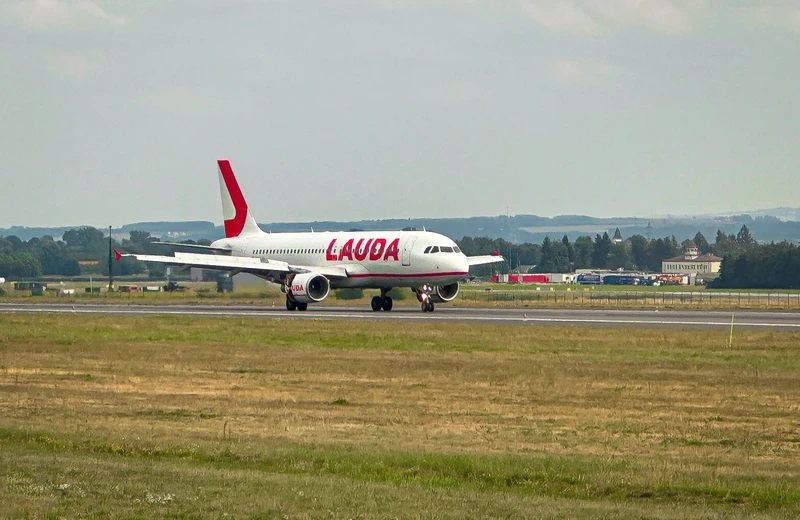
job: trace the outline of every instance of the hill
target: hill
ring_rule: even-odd
[[[756,210],[752,214],[677,216],[664,216],[652,218],[628,217],[600,218],[582,215],[564,215],[553,217],[528,215],[458,218],[434,218],[367,220],[338,222],[334,221],[286,222],[261,223],[260,227],[269,232],[314,231],[424,229],[439,232],[457,240],[465,236],[499,238],[514,243],[541,243],[546,236],[556,240],[566,235],[573,241],[578,237],[606,232],[612,235],[617,227],[625,238],[638,234],[647,237],[675,236],[679,242],[694,237],[698,231],[711,241],[719,229],[727,234],[735,234],[743,225],[747,225],[753,235],[762,242],[787,240],[793,242],[800,242],[800,221],[782,219],[770,213],[780,213],[782,217],[800,215],[800,208],[777,208],[773,210]],[[207,221],[183,222],[143,222],[128,224],[113,230],[115,236],[125,236],[132,230],[147,231],[163,240],[214,239],[223,237],[223,228]],[[67,230],[78,226],[65,226],[49,228],[14,226],[6,229],[0,228],[0,236],[16,236],[23,240],[49,235],[57,239]]]

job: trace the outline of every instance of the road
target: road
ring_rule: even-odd
[[[305,312],[289,312],[282,308],[247,306],[173,305],[50,304],[2,303],[0,307],[0,313],[49,313],[115,315],[157,315],[233,317],[354,320],[385,320],[465,322],[479,323],[578,324],[602,326],[730,327],[733,314],[736,327],[756,327],[800,331],[800,312],[670,310],[543,309],[502,309],[456,308],[439,305],[435,313],[423,313],[417,308],[397,308],[390,312],[376,312],[360,307],[311,307]]]

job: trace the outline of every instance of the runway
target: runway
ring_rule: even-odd
[[[614,310],[592,309],[507,309],[457,308],[439,305],[434,313],[424,313],[416,308],[396,308],[390,312],[376,312],[360,307],[311,307],[305,312],[289,312],[282,308],[251,306],[171,305],[63,304],[50,304],[2,303],[0,307],[0,312],[33,314],[46,313],[144,316],[149,315],[171,316],[246,317],[269,319],[321,319],[377,321],[386,320],[401,321],[454,322],[494,324],[538,324],[604,326],[659,327],[730,327],[732,318],[736,327],[753,327],[800,331],[800,312],[771,312],[738,310],[728,311],[680,310]]]

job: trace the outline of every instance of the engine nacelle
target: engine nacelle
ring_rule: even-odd
[[[328,279],[323,275],[315,273],[304,273],[295,275],[290,284],[286,285],[285,291],[290,298],[298,303],[316,303],[325,299],[329,295],[330,285]]]
[[[430,295],[432,301],[439,303],[452,301],[457,295],[459,291],[459,282],[455,282],[448,285],[434,287]]]

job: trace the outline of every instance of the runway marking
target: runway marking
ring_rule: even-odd
[[[446,315],[387,313],[337,313],[321,311],[297,312],[281,311],[192,309],[188,310],[167,310],[140,308],[125,309],[113,308],[88,308],[84,307],[68,308],[37,307],[23,308],[2,306],[2,311],[14,313],[102,314],[111,315],[162,315],[185,316],[241,317],[299,319],[342,319],[375,320],[385,319],[400,320],[499,322],[583,324],[602,325],[635,325],[729,327],[731,322],[725,321],[674,320],[652,319],[600,318],[575,318],[507,316],[480,316]],[[800,323],[782,323],[762,321],[739,321],[736,327],[750,327],[800,329]]]

